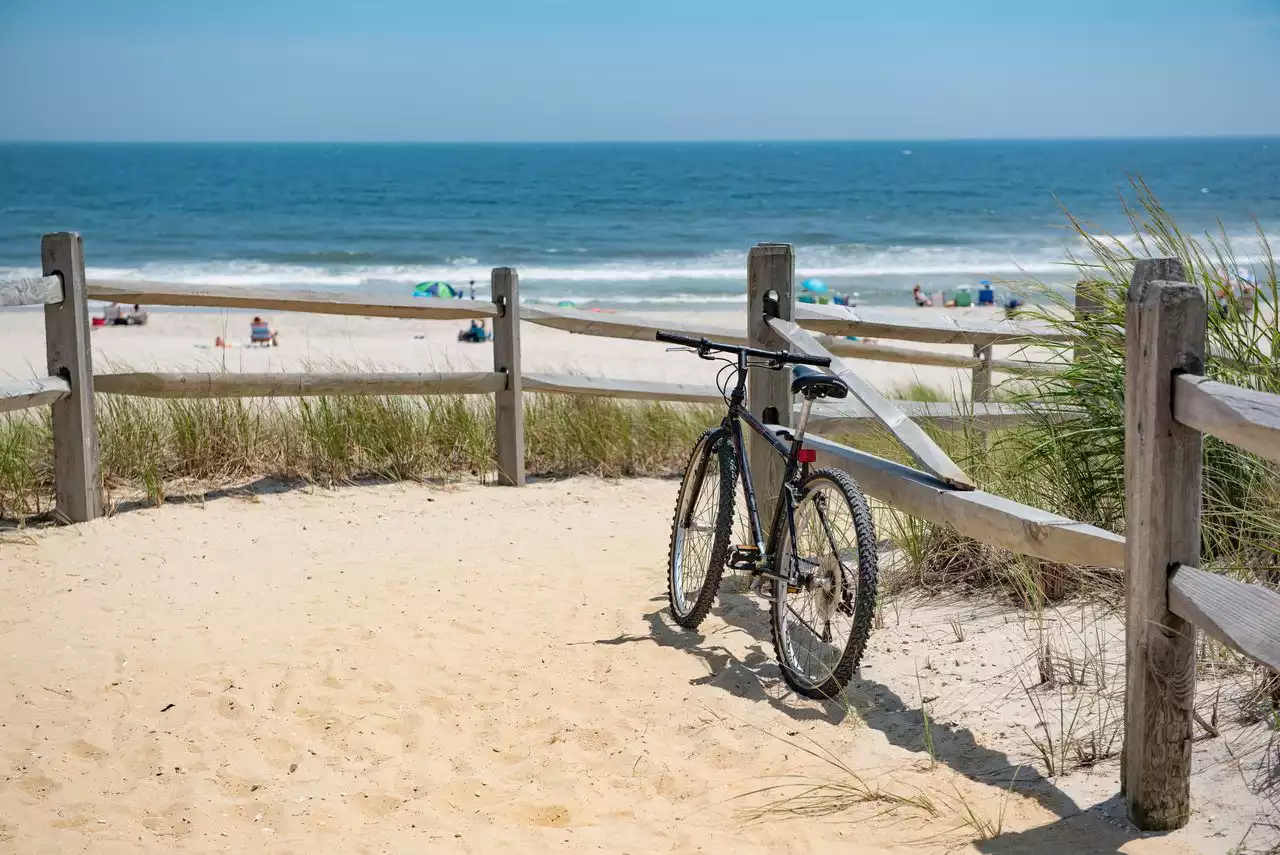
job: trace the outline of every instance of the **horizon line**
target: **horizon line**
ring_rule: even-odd
[[[1200,141],[1265,141],[1280,140],[1280,131],[1272,133],[1250,134],[1194,134],[1151,136],[1036,136],[1014,137],[820,138],[629,139],[624,138],[584,139],[529,139],[525,140],[477,139],[170,139],[42,139],[30,138],[0,139],[0,145],[387,145],[678,145],[841,144],[856,143],[867,144],[1010,143],[1151,142]]]

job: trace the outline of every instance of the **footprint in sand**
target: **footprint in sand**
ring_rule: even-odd
[[[238,719],[243,717],[244,713],[243,707],[234,698],[224,695],[219,701],[217,707],[218,714],[226,718]]]
[[[82,758],[100,762],[106,759],[109,755],[107,751],[92,744],[82,739],[79,739],[70,744],[69,750],[72,755]]]
[[[190,806],[175,802],[159,813],[149,813],[143,817],[141,822],[143,826],[158,836],[176,838],[184,837],[192,832],[193,826],[188,814]]]
[[[565,827],[570,824],[571,817],[568,808],[560,805],[548,805],[546,806],[518,806],[516,810],[516,820],[523,824],[541,827],[552,827],[556,828]]]
[[[43,775],[36,774],[23,776],[18,783],[19,788],[29,795],[41,799],[60,788],[61,784]]]

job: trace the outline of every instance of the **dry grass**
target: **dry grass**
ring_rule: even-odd
[[[99,431],[104,482],[111,493],[143,492],[156,504],[180,482],[223,486],[254,478],[301,479],[326,486],[368,478],[414,480],[488,477],[494,466],[492,400],[486,396],[310,398],[293,401],[250,399],[200,400],[157,400],[105,395],[98,397]],[[529,472],[544,475],[594,474],[609,477],[673,474],[681,469],[694,438],[719,416],[709,407],[580,397],[535,395],[526,397],[526,444]],[[0,518],[23,520],[49,511],[52,485],[52,445],[48,411],[26,411],[0,417]]]

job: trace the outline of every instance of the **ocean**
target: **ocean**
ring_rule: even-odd
[[[1186,230],[1225,229],[1245,265],[1261,256],[1255,223],[1274,234],[1280,226],[1280,139],[1028,142],[545,144],[0,144],[0,276],[37,269],[39,237],[45,231],[81,231],[91,278],[294,288],[339,288],[406,294],[418,281],[441,280],[485,294],[491,266],[516,266],[526,301],[609,307],[711,307],[743,301],[746,250],[757,241],[790,242],[797,247],[797,278],[817,277],[868,304],[905,305],[916,281],[932,292],[982,280],[1070,282],[1077,276],[1063,261],[1078,246],[1061,208],[1121,234],[1128,230],[1118,198],[1130,175],[1141,175]]]

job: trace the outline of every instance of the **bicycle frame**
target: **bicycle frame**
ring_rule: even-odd
[[[783,533],[783,524],[792,524],[796,484],[803,478],[807,465],[798,461],[812,402],[805,399],[797,428],[783,437],[771,430],[744,406],[747,371],[747,355],[739,352],[735,387],[729,398],[729,409],[720,426],[728,435],[732,444],[748,516],[751,538],[761,558],[761,574],[774,579],[775,553]],[[785,468],[767,534],[762,528],[752,474],[748,461],[742,426],[743,421],[753,431],[768,442],[770,448],[784,460]],[[795,532],[791,530],[789,540],[792,551],[796,548]],[[788,566],[795,569],[797,562],[791,561]]]

